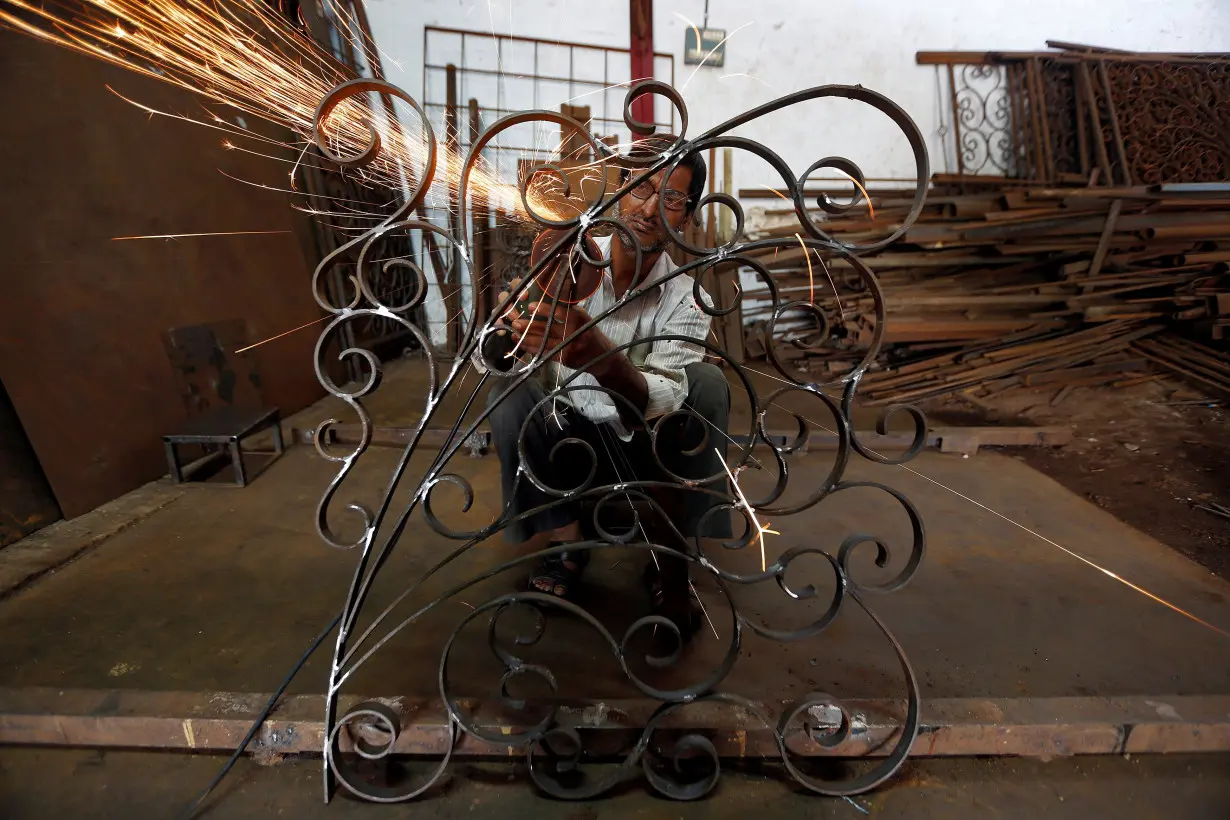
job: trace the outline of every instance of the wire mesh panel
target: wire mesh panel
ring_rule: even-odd
[[[657,79],[673,84],[674,66],[672,54],[654,53],[654,78],[632,77],[630,55],[626,49],[565,41],[557,41],[429,26],[424,30],[424,105],[429,117],[443,127],[448,102],[447,73],[450,64],[456,68],[456,104],[463,109],[469,99],[477,100],[481,119],[486,126],[511,113],[542,109],[559,111],[562,104],[588,107],[593,132],[623,145],[633,138],[623,119],[622,103],[630,82],[638,79]],[[539,122],[516,126],[501,133],[499,141],[485,149],[486,158],[498,171],[516,176],[520,160],[545,160],[555,153],[562,137],[558,128]],[[675,131],[675,110],[660,103],[655,108],[655,123],[660,130]],[[460,146],[470,145],[468,129],[462,128],[457,136]]]

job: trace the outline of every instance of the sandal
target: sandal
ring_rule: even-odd
[[[576,553],[562,552],[542,559],[537,568],[531,575],[528,582],[529,591],[553,595],[562,599],[569,599],[575,594],[577,586],[588,560],[588,554],[584,552]]]

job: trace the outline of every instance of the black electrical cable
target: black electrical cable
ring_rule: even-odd
[[[702,26],[702,30],[708,30],[709,5],[709,0],[705,0],[703,22]],[[698,48],[703,46],[698,42]]]
[[[199,796],[180,813],[178,820],[188,820],[193,817],[209,796],[229,773],[269,716],[292,681],[309,659],[341,621],[340,612],[314,640],[304,654],[297,662],[266,704],[260,715],[255,720],[246,735],[227,762]]]

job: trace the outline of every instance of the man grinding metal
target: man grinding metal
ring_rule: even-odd
[[[650,288],[569,343],[533,377],[508,392],[512,379],[498,379],[489,394],[490,422],[501,465],[503,494],[510,518],[558,499],[517,476],[521,460],[517,441],[524,433],[524,451],[534,474],[549,486],[562,490],[582,485],[596,461],[597,473],[589,486],[638,481],[671,481],[661,466],[678,476],[695,480],[723,474],[730,400],[729,386],[720,368],[702,361],[704,348],[676,339],[650,341],[593,361],[604,353],[632,341],[665,335],[703,340],[709,333],[711,317],[696,304],[691,276],[668,277],[677,267],[665,252],[670,241],[660,213],[676,232],[693,216],[706,183],[707,167],[699,153],[692,153],[669,172],[662,170],[638,184],[619,201],[619,216],[642,250],[639,271],[633,238],[620,231],[591,241],[590,256],[612,260],[610,266],[590,272],[599,279],[592,294],[572,304],[559,303],[550,322],[551,299],[536,291],[543,302],[504,307],[517,355],[528,360],[535,352],[551,350],[596,315],[603,314],[632,288]],[[656,553],[646,568],[645,578],[653,612],[670,619],[688,641],[700,626],[700,614],[691,600],[686,561]],[[648,490],[685,538],[704,537],[730,538],[729,514],[704,514],[717,502],[714,495],[680,488],[666,491]],[[518,544],[542,535],[552,547],[581,541],[593,514],[574,501],[557,504],[508,526],[505,538]],[[547,557],[531,572],[530,590],[563,597],[573,596],[591,551],[578,550]],[[689,414],[674,415],[659,429],[656,461],[648,433],[627,406],[635,407],[651,427],[684,404],[711,425],[704,449],[696,449],[705,436],[701,421]],[[663,135],[640,141],[632,156],[651,157],[672,146],[674,137]],[[551,390],[565,382],[569,386],[601,387],[625,399],[625,403],[600,390],[571,391],[535,409]],[[561,238],[560,231],[544,231],[535,242],[533,263]],[[592,447],[596,458],[567,445],[551,458],[555,445],[566,438],[580,439]],[[683,549],[663,534],[656,543]],[[725,482],[716,479],[709,487],[719,489]]]

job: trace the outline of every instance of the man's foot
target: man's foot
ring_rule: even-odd
[[[656,565],[651,562],[646,568],[643,578],[650,601],[650,605],[652,614],[667,618],[677,627],[683,644],[689,643],[702,626],[703,616],[698,603],[692,596],[684,575],[681,583],[664,584],[662,574]]]
[[[529,578],[529,590],[552,595],[567,600],[576,592],[585,563],[568,553],[560,553],[543,559]]]

